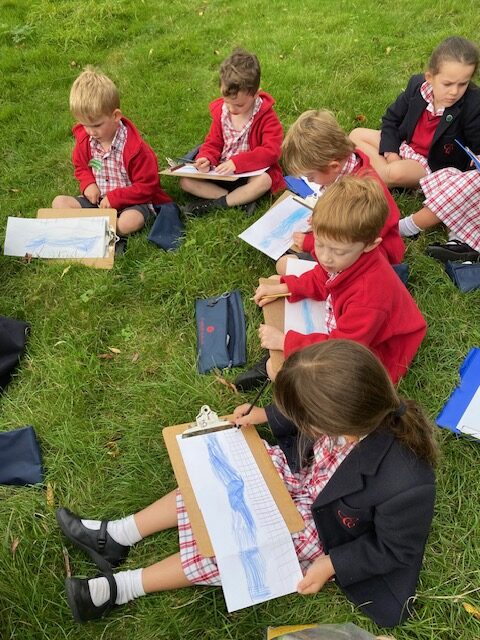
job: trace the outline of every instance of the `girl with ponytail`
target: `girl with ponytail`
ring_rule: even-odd
[[[268,447],[275,465],[284,479],[305,521],[304,535],[310,547],[316,544],[318,551],[316,558],[307,566],[303,580],[298,585],[299,594],[312,594],[317,592],[333,577],[349,599],[382,626],[394,626],[409,617],[433,514],[435,491],[434,468],[438,453],[434,428],[416,403],[399,396],[384,367],[367,348],[348,340],[332,340],[310,346],[291,355],[276,378],[274,400],[282,415],[297,427],[295,452],[298,458],[292,461],[291,435],[284,437],[278,424],[271,425],[280,446]],[[237,424],[258,424],[269,420],[266,411],[256,406],[245,416],[248,405],[242,405],[234,411]],[[305,495],[310,497],[309,509],[305,509]],[[292,476],[298,485],[294,490]]]

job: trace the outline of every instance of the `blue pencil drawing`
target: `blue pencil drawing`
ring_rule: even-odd
[[[316,330],[314,319],[312,313],[312,307],[308,299],[301,300],[301,313],[305,329],[304,331],[306,335],[307,334],[314,333]]]
[[[243,480],[236,470],[231,466],[225,453],[219,443],[217,436],[211,434],[207,439],[207,444],[209,460],[215,475],[222,483],[226,490],[233,517],[231,525],[233,534],[238,544],[240,559],[244,570],[250,596],[254,600],[262,600],[270,595],[270,591],[265,582],[265,576],[266,566],[257,544],[257,528],[251,512],[245,500],[244,492],[245,488]]]
[[[45,236],[41,236],[26,243],[26,252],[40,255],[44,254],[46,250],[65,249],[72,249],[80,257],[82,257],[88,253],[95,245],[99,237],[72,238],[68,236],[62,237],[55,239]]]
[[[292,233],[297,230],[300,224],[305,218],[306,214],[310,215],[312,213],[306,207],[300,206],[289,215],[273,229],[270,231],[270,236],[266,237],[260,242],[260,246],[262,249],[266,249],[276,240],[284,239],[286,236],[291,243]]]

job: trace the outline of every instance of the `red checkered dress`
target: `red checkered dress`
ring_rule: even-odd
[[[104,150],[100,142],[94,138],[90,136],[90,145],[92,160],[99,160],[102,164],[101,169],[96,168],[95,163],[91,161],[90,165],[102,197],[114,189],[126,187],[131,185],[123,160],[123,153],[127,137],[127,127],[120,121],[119,126],[115,134],[114,138],[108,151]]]
[[[462,172],[454,168],[444,168],[421,179],[420,184],[426,198],[423,204],[427,207],[460,239],[476,251],[480,251],[480,172],[476,170]]]
[[[399,155],[404,159],[411,159],[417,161],[426,171],[427,175],[431,173],[431,170],[428,164],[427,158],[417,152],[404,141],[401,145],[399,151]],[[442,116],[446,107],[442,107],[437,110],[435,110],[433,101],[434,99],[432,86],[426,80],[421,86],[420,91],[421,95],[427,103],[426,110],[435,116]]]
[[[305,523],[305,529],[291,535],[302,570],[306,571],[315,559],[323,554],[323,548],[318,536],[311,510],[314,501],[338,467],[354,447],[355,443],[346,443],[341,437],[337,441],[327,436],[323,436],[314,444],[314,460],[299,473],[292,473],[280,447],[264,444],[279,474],[282,478]],[[215,557],[207,558],[199,554],[181,494],[177,489],[177,512],[181,561],[183,570],[188,580],[193,583],[207,585],[220,585],[221,583]]]
[[[221,164],[239,153],[249,151],[248,135],[255,116],[260,109],[263,101],[258,95],[256,98],[251,116],[247,123],[246,123],[239,132],[234,126],[231,119],[231,115],[226,104],[223,104],[221,118],[222,129],[224,144],[220,160]]]

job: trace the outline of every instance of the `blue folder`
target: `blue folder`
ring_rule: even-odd
[[[284,176],[284,179],[290,191],[303,198],[305,198],[315,193],[307,184],[303,179],[292,176]]]
[[[461,433],[457,427],[461,418],[474,396],[480,386],[480,348],[475,347],[470,350],[461,366],[459,371],[461,380],[460,384],[453,392],[442,410],[436,419],[437,425],[443,428],[447,428],[457,435]]]

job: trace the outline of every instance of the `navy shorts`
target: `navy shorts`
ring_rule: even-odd
[[[229,193],[238,188],[247,184],[248,178],[243,177],[233,181],[216,180],[212,179],[212,180],[208,179],[207,182],[210,182],[224,189],[229,192]]]
[[[129,206],[117,211],[117,218],[125,209],[139,211],[142,215],[146,224],[155,215],[152,211],[149,205],[145,204],[140,205],[129,205]],[[80,204],[82,208],[89,209],[99,209],[98,205],[92,203],[84,196],[76,196],[75,198]]]

